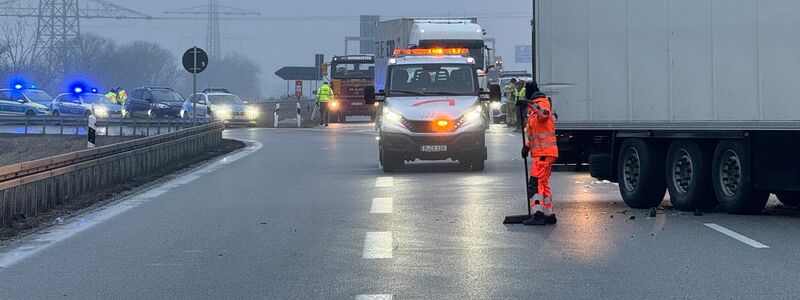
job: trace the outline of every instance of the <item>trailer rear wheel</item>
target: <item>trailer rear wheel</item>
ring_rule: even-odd
[[[711,164],[711,153],[706,148],[694,141],[675,141],[671,145],[667,153],[666,180],[672,206],[680,210],[687,211],[692,211],[696,209],[700,209],[709,208],[717,204],[713,189],[710,184]]]
[[[611,179],[612,159],[610,154],[602,153],[604,154],[592,154],[588,156],[589,164],[589,170],[590,176],[599,180],[607,180]]]
[[[800,206],[800,192],[794,191],[786,191],[782,192],[777,192],[775,193],[781,203],[787,206],[793,207],[797,207]]]
[[[641,139],[634,138],[625,140],[622,144],[620,150],[620,156],[618,162],[619,188],[623,199],[628,206],[634,208],[651,208],[657,206],[663,201],[666,190],[664,163],[664,152],[659,145],[649,143]]]
[[[748,155],[742,142],[738,141],[721,141],[717,146],[714,154],[712,172],[712,184],[717,198],[723,209],[729,213],[736,214],[755,214],[761,212],[765,206],[768,199],[769,193],[765,191],[756,190],[751,177],[751,171]]]

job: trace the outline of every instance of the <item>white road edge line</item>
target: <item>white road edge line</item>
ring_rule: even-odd
[[[374,294],[370,295],[360,295],[356,296],[355,300],[391,300],[393,299],[393,295],[389,294]]]
[[[367,259],[379,259],[392,258],[392,253],[393,249],[392,244],[392,232],[367,232],[366,234],[362,258]]]
[[[506,134],[511,137],[516,137],[516,135],[509,133]]]
[[[4,252],[0,252],[0,271],[62,241],[147,202],[177,187],[193,181],[222,167],[247,156],[261,149],[263,145],[259,142],[242,139],[237,139],[249,144],[246,148],[216,159],[166,182],[121,199],[97,211],[90,212],[84,215],[76,217],[64,224],[47,229],[44,233],[34,235],[23,240],[20,244],[16,245]]]
[[[375,186],[376,187],[392,187],[394,184],[394,178],[392,177],[379,177],[376,179]]]
[[[739,241],[755,248],[763,249],[770,248],[768,246],[738,233],[719,225],[715,223],[704,223],[704,225],[721,233]]]
[[[375,214],[389,214],[393,213],[393,197],[379,197],[377,198],[373,198],[371,206],[370,213]]]

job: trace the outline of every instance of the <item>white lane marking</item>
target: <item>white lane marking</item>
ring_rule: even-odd
[[[133,208],[143,204],[181,185],[186,184],[231,163],[247,156],[261,149],[263,145],[259,142],[242,139],[238,139],[251,144],[244,149],[223,157],[219,158],[196,169],[188,172],[168,181],[141,192],[119,200],[99,210],[79,216],[64,224],[47,229],[44,233],[33,235],[7,251],[0,252],[0,271],[66,239],[115,217]]]
[[[755,248],[770,248],[768,246],[738,233],[719,225],[714,223],[704,223],[704,225],[721,233],[739,241]]]
[[[367,232],[366,234],[362,258],[366,259],[377,259],[392,258],[392,232]]]
[[[394,184],[394,178],[392,177],[379,177],[376,179],[375,186],[376,187],[392,187]]]
[[[376,214],[391,214],[393,211],[393,197],[380,197],[378,198],[373,198],[371,208],[369,213]]]
[[[516,137],[516,135],[509,133],[506,134],[511,137]]]
[[[371,295],[360,295],[356,296],[356,300],[391,300],[393,299],[393,295],[389,294],[375,294]]]

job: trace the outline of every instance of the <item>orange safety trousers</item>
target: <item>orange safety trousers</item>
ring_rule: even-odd
[[[552,174],[552,167],[555,162],[557,158],[555,157],[539,156],[541,157],[534,157],[534,161],[532,163],[531,173],[531,177],[538,179],[538,194],[545,198],[551,198],[551,189],[549,184],[550,178]],[[545,208],[552,208],[552,201],[549,207],[543,204]]]

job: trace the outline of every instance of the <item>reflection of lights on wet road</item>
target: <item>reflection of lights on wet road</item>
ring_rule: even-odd
[[[565,255],[580,261],[601,261],[609,258],[617,247],[613,242],[614,238],[608,230],[614,227],[610,222],[621,222],[608,216],[615,211],[609,211],[617,208],[600,207],[600,203],[605,197],[605,193],[616,190],[616,186],[597,181],[586,174],[578,173],[556,173],[561,178],[560,182],[567,182],[572,184],[561,184],[553,187],[555,195],[562,195],[556,198],[556,213],[565,212],[559,216],[560,221],[550,236],[554,245],[550,250],[551,256],[560,258]],[[559,202],[559,198],[565,199]]]

